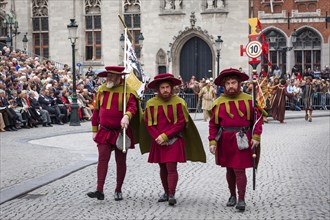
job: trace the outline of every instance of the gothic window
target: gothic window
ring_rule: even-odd
[[[206,9],[219,9],[224,7],[224,0],[206,0]]]
[[[101,21],[101,0],[85,0],[85,10],[86,14],[85,19],[85,60],[88,61],[97,61],[101,60],[102,56],[102,37],[101,28],[102,30]]]
[[[269,30],[269,31],[265,33],[266,39],[266,41],[270,42],[269,45],[269,50],[268,59],[272,64],[272,69],[273,71],[276,67],[280,67],[282,73],[285,73],[287,69],[286,64],[286,58],[288,49],[286,45],[287,45],[287,40],[285,36],[279,32],[275,30]],[[269,69],[267,67],[267,62],[265,57],[262,57],[262,66],[265,70]],[[270,39],[270,33],[272,32],[276,35],[274,36],[276,40],[275,42],[271,42]]]
[[[182,6],[183,0],[163,0],[163,8],[166,10],[181,10],[182,8]]]
[[[302,71],[305,69],[311,68],[311,70],[314,70],[317,66],[320,70],[321,68],[321,39],[319,35],[314,31],[310,29],[306,28],[305,29],[298,31],[298,34],[294,50],[295,52],[295,64],[298,65],[300,70]]]
[[[33,49],[35,54],[42,57],[49,58],[49,33],[48,12],[48,0],[32,0],[32,16],[33,14],[32,20],[33,42]]]
[[[131,41],[134,46],[136,55],[139,59],[141,56],[141,48],[139,44],[139,36],[141,32],[141,17],[140,8],[141,4],[139,0],[124,0],[124,20],[129,32],[133,35],[132,36],[128,35]]]

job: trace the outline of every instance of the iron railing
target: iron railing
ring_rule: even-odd
[[[193,94],[181,93],[177,95],[182,98],[186,101],[188,108],[189,112],[195,112],[196,110],[197,104],[199,104],[198,111],[196,112],[201,112],[201,103],[198,103],[198,95]],[[323,107],[322,104],[322,98],[324,99],[322,96],[324,94],[320,93],[314,93],[313,104],[314,109],[320,109]],[[145,109],[145,103],[151,98],[155,96],[154,94],[145,94],[142,98],[142,108]],[[326,93],[325,95],[325,105],[330,111],[330,93]],[[286,109],[290,109],[292,107],[292,103],[290,99],[288,97],[286,100]],[[299,98],[298,105],[301,109],[303,109],[303,100]]]

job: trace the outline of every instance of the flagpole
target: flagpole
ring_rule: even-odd
[[[127,47],[127,27],[125,27],[125,33],[124,50],[124,66],[126,71],[127,60],[126,62],[127,53],[126,55]],[[126,83],[126,75],[124,75],[124,90],[123,97],[124,95],[123,101],[124,105],[123,106],[123,116],[125,115],[126,111],[126,92],[127,88]],[[126,153],[126,128],[124,128],[123,131],[123,153]]]
[[[131,37],[132,41],[134,39],[133,36],[128,29],[127,25],[126,24],[122,18],[121,15],[118,15],[119,18],[121,22],[126,30],[126,35],[124,36],[127,36],[127,34]],[[126,44],[126,40],[125,38],[125,42]]]

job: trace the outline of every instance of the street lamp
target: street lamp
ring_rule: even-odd
[[[298,34],[295,28],[293,32],[291,35],[291,41],[294,48],[297,38]]]
[[[7,32],[9,28],[9,35],[7,35],[6,42],[8,46],[12,51],[13,43],[13,37],[14,37],[20,33],[20,32],[16,31],[18,30],[18,22],[16,18],[16,16],[11,10],[11,12],[6,14],[4,18],[3,27],[7,29]]]
[[[72,67],[73,87],[73,93],[71,109],[70,122],[70,126],[80,126],[80,122],[78,114],[78,107],[79,107],[77,103],[76,83],[76,79],[75,62],[75,43],[78,37],[77,36],[77,32],[78,26],[75,21],[75,19],[70,19],[70,24],[68,25],[67,26],[69,32],[69,36],[68,39],[70,39],[72,46]]]
[[[24,52],[26,52],[28,40],[27,37],[27,33],[26,33],[23,38],[22,40],[23,44]]]
[[[269,35],[270,43],[272,44],[276,43],[277,39],[277,35],[276,35],[275,31],[271,31]]]
[[[215,41],[217,53],[217,76],[220,72],[220,53],[223,41],[221,38],[221,36],[218,36],[216,40]]]
[[[11,41],[12,43],[11,38],[9,35],[7,35],[6,40],[6,44],[9,49],[11,46]]]
[[[123,50],[124,48],[124,44],[125,38],[123,34],[121,34],[119,41],[120,39],[120,45]]]
[[[143,32],[141,32],[138,38],[140,47],[141,49],[143,47],[144,37],[142,33]]]

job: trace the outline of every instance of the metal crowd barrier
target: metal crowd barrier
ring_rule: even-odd
[[[324,107],[324,103],[325,103],[325,107],[329,109],[330,111],[330,93],[322,94],[324,93],[314,93],[313,104],[314,109],[321,109]],[[198,101],[198,96],[194,94],[181,93],[177,95],[182,98],[186,101],[188,108],[189,112],[195,112],[196,110],[197,105]],[[144,94],[143,98],[142,99],[142,105],[143,111],[145,108],[145,102],[149,100],[151,98],[155,96],[154,94]],[[291,99],[290,98],[286,98],[286,109],[288,110],[293,108]],[[299,106],[302,110],[303,108],[303,101],[301,97],[298,102],[298,108]],[[199,106],[197,112],[202,112],[201,109],[201,103],[199,103]]]
[[[182,98],[186,101],[188,108],[189,112],[195,112],[198,102],[198,95],[185,93],[179,93],[178,96]],[[151,98],[155,96],[155,94],[144,94],[143,98],[142,99],[142,105],[143,111],[145,108],[145,102],[149,100]],[[198,112],[201,112],[201,103],[199,103]]]
[[[328,109],[330,109],[330,93],[323,93],[317,92],[313,94],[313,100],[312,104],[314,109],[324,109],[325,106]],[[293,104],[292,99],[287,97],[286,100],[286,109],[294,109],[294,105]],[[304,106],[302,97],[298,101],[297,106],[303,109]]]

